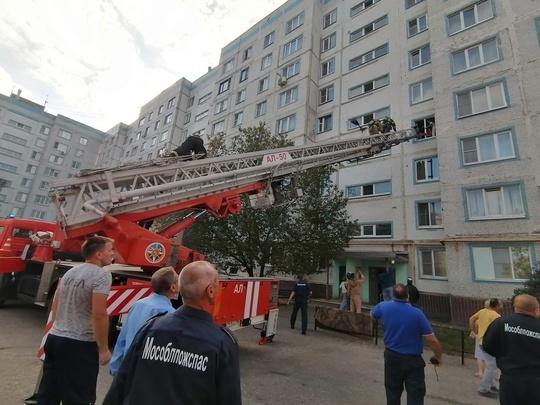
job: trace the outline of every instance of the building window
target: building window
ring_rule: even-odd
[[[15,201],[20,202],[26,202],[28,195],[27,193],[19,192],[18,192],[15,198]]]
[[[494,219],[513,218],[518,218],[525,217],[525,213],[523,193],[520,184],[510,184],[510,185],[487,187],[483,188],[471,189],[466,189],[466,195],[468,211],[468,216],[470,220]]]
[[[411,7],[415,5],[420,3],[421,2],[425,0],[405,0],[405,5],[406,9]]]
[[[144,136],[147,136],[149,133],[149,128],[151,127],[146,127],[144,132]],[[138,138],[135,140],[139,140],[141,138]],[[130,139],[130,143],[131,145],[131,141]]]
[[[462,92],[456,94],[458,118],[461,118],[485,112],[507,107],[505,89],[502,82],[499,82],[488,86]]]
[[[389,75],[387,75],[371,80],[360,85],[349,89],[348,94],[349,99],[363,95],[367,93],[370,93],[376,90],[386,86],[389,84]]]
[[[442,210],[441,201],[429,201],[427,202],[416,202],[416,206],[417,222],[419,228],[432,228],[436,227],[438,228],[442,227]]]
[[[135,139],[138,140],[141,138],[141,133],[140,131],[136,133],[136,135]]]
[[[144,141],[141,146],[141,152],[145,150],[147,145],[147,141]]]
[[[212,134],[215,135],[217,134],[225,131],[225,121],[223,120],[213,124],[212,130]]]
[[[262,102],[257,104],[256,107],[256,112],[255,117],[259,117],[265,115],[267,110],[267,102],[265,101]]]
[[[389,223],[365,224],[358,224],[357,227],[358,230],[352,238],[387,238],[392,237],[392,223],[388,222]]]
[[[428,29],[428,22],[427,15],[423,15],[407,22],[408,32],[408,37],[411,37],[420,33]]]
[[[220,83],[218,91],[218,94],[220,94],[230,89],[231,79],[231,78],[228,79]]]
[[[21,181],[21,187],[28,188],[30,188],[32,184],[32,180],[27,178],[23,178]],[[4,184],[2,184],[2,187],[8,187]]]
[[[49,135],[50,133],[51,128],[45,125],[42,125],[40,131],[41,134],[45,135]]]
[[[135,156],[138,150],[138,147],[136,146],[132,148],[131,155],[132,157]]]
[[[282,69],[282,76],[285,80],[286,79],[290,78],[300,73],[300,60],[289,65]]]
[[[40,148],[44,148],[46,144],[47,143],[43,140],[38,138],[37,140],[36,138],[35,145]],[[5,136],[4,137],[5,139]]]
[[[278,120],[277,123],[277,132],[278,134],[282,134],[290,132],[294,130],[295,130],[296,122],[296,115],[294,114]]]
[[[29,164],[28,164],[26,168],[25,172],[31,174],[36,174],[37,170],[37,166]]]
[[[155,146],[156,144],[157,138],[155,137],[153,137],[151,141],[151,146]]]
[[[59,156],[54,155],[50,155],[49,158],[49,162],[54,163],[60,165],[62,165],[64,160],[64,158]]]
[[[347,198],[363,198],[384,195],[389,195],[391,192],[391,185],[390,181],[384,181],[380,182],[358,185],[352,186],[348,186],[346,190]]]
[[[258,93],[261,93],[269,89],[269,78],[268,76],[258,81]]]
[[[251,58],[252,56],[252,48],[251,46],[249,47],[243,51],[243,54],[242,61],[245,61]]]
[[[531,258],[531,246],[525,245],[517,245],[513,244],[509,246],[470,246],[475,279],[480,280],[513,281],[529,279],[533,265]]]
[[[58,178],[60,174],[61,173],[57,170],[47,167],[46,167],[44,171],[44,175],[49,177]]]
[[[209,112],[207,109],[206,111],[205,111],[201,113],[196,116],[195,117],[195,122],[199,121],[208,116]]]
[[[297,51],[301,49],[303,44],[303,37],[301,36],[295,39],[284,45],[283,50],[283,57],[286,57]]]
[[[188,124],[190,122],[191,118],[191,113],[189,113],[185,115],[184,124]],[[159,126],[159,121],[157,121],[155,126],[155,130],[158,129],[160,125]]]
[[[430,58],[430,45],[427,45],[420,48],[410,51],[409,53],[410,69],[414,69],[425,64],[430,63],[431,59]]]
[[[239,82],[242,82],[248,79],[248,75],[249,67],[242,69],[240,73]]]
[[[228,109],[228,98],[217,103],[215,109],[215,114],[218,114]]]
[[[13,150],[1,147],[0,148],[0,154],[7,156],[12,157],[16,159],[21,160],[23,156],[21,152],[17,152]],[[32,152],[31,156],[38,155],[41,157],[41,153],[36,152]],[[39,158],[32,158],[35,160],[39,160]]]
[[[267,35],[266,35],[264,39],[263,46],[265,48],[274,43],[275,37],[275,32],[272,32]]]
[[[73,133],[63,130],[59,130],[58,136],[67,140],[71,140],[72,134]]]
[[[349,119],[347,122],[348,128],[350,130],[359,128],[359,126],[363,126],[367,124],[372,120],[377,119],[381,120],[385,117],[390,115],[390,108],[384,108],[373,112],[369,113]]]
[[[33,219],[42,220],[45,218],[46,212],[44,211],[36,210],[32,210],[31,213],[30,218]]]
[[[144,125],[146,121],[146,119],[147,118],[143,117],[139,120],[139,122],[138,126],[140,127]]]
[[[279,94],[279,104],[278,104],[280,108],[295,102],[298,100],[298,88],[296,85],[295,87],[288,90]]]
[[[388,24],[388,16],[386,15],[376,20],[361,28],[350,33],[350,42],[353,42],[371,33]]]
[[[42,153],[36,151],[32,151],[30,157],[33,160],[39,161],[41,159]]]
[[[3,170],[10,172],[16,173],[17,171],[17,167],[12,165],[7,164],[0,162],[0,169]],[[31,173],[28,171],[28,167],[33,165],[28,165],[26,171],[27,173]],[[35,172],[31,174],[35,174]],[[34,165],[33,167],[35,167]],[[37,168],[36,169],[37,171]]]
[[[175,105],[176,101],[176,97],[174,97],[170,99],[167,104],[167,108],[169,109],[173,107]]]
[[[323,29],[324,29],[337,22],[337,9],[335,9],[333,10],[325,15],[324,14],[323,21]]]
[[[234,114],[234,121],[233,126],[237,126],[242,124],[243,120],[243,111]]]
[[[286,34],[287,34],[304,24],[304,14],[302,11],[302,13],[293,18],[286,23]]]
[[[496,38],[492,38],[484,42],[456,52],[452,53],[452,65],[454,74],[460,73],[474,68],[494,62],[500,59],[498,48],[496,42]]]
[[[465,138],[461,140],[461,144],[463,163],[465,165],[490,162],[515,158],[514,143],[512,137],[512,133],[508,131],[498,133],[488,134]]]
[[[79,170],[81,167],[81,163],[76,161],[72,161],[72,163],[71,168],[74,169]]]
[[[32,129],[33,128],[29,126],[22,123],[18,122],[14,120],[9,120],[8,123],[8,125],[12,126],[25,131],[30,132]]]
[[[332,122],[332,114],[327,114],[317,119],[317,133],[321,133],[326,132],[332,130],[333,125]]]
[[[12,135],[5,133],[4,133],[2,137],[4,139],[7,141],[19,144],[25,146],[27,142],[26,141],[25,139]],[[39,147],[44,147],[45,145],[45,141],[38,139],[36,139],[36,145],[38,145],[38,140],[44,145]]]
[[[271,54],[264,56],[261,61],[261,70],[263,70],[271,66],[272,62],[272,54]]]
[[[223,74],[228,72],[234,68],[234,59],[232,59],[226,62],[225,63],[223,67]]]
[[[79,145],[80,144],[84,146],[86,146],[88,142],[88,139],[84,137],[80,137],[79,141]]]
[[[244,89],[237,93],[237,99],[236,103],[238,104],[244,101],[245,101],[246,97],[246,90]]]
[[[198,104],[201,104],[205,102],[211,98],[212,93],[211,92],[203,96],[199,99]]]
[[[412,126],[416,131],[418,135],[417,140],[421,140],[422,139],[435,137],[436,135],[435,119],[433,115],[425,118],[415,120]]]
[[[161,121],[159,120],[157,120],[154,125],[154,130],[155,130],[159,129],[161,125]],[[186,115],[187,122],[189,122],[189,121],[191,117],[191,113],[190,113]]]
[[[172,122],[172,113],[170,114],[168,114],[165,118],[164,120],[164,124],[168,124]]]
[[[165,106],[161,105],[158,110],[158,115],[162,113],[164,108],[164,107]]]
[[[85,151],[80,149],[76,149],[75,154],[74,153],[75,157],[83,158],[82,157],[84,156],[85,152]]]
[[[149,113],[149,121],[153,119],[154,113],[153,111]]]
[[[322,40],[321,52],[325,52],[335,47],[336,45],[336,33],[332,33],[332,34],[328,36]]]
[[[188,99],[188,103],[187,107],[189,108],[193,106],[194,102],[194,98],[196,97],[193,96]]]
[[[322,63],[321,64],[321,77],[324,77],[334,73],[335,71],[335,59],[333,58],[329,60]]]
[[[53,148],[64,154],[66,154],[68,150],[69,149],[67,145],[64,144],[59,142],[55,142],[53,146]]]
[[[349,62],[349,71],[363,65],[369,62],[387,54],[389,48],[387,43],[362,55],[352,59]]]
[[[49,203],[49,198],[46,196],[40,195],[36,195],[34,201],[34,203],[39,205],[43,205],[47,206]]]
[[[435,181],[439,181],[439,168],[438,157],[431,157],[429,158],[414,160],[415,180],[418,183]]]
[[[432,99],[433,98],[432,79],[430,78],[421,82],[410,85],[411,104],[415,104]]]
[[[352,17],[372,6],[379,2],[381,0],[365,0],[355,6],[351,8],[350,15]]]
[[[423,278],[436,278],[447,279],[446,263],[446,259],[445,250],[442,248],[422,248],[418,249],[419,265],[420,276]]]
[[[333,101],[334,97],[334,87],[335,86],[331,85],[327,87],[320,90],[319,91],[319,105],[332,101]]]
[[[162,132],[160,136],[160,142],[167,140],[169,136],[169,130],[166,130]]]
[[[49,190],[49,186],[47,181],[41,181],[39,187],[40,190],[43,190],[48,191]]]
[[[488,20],[494,17],[492,5],[490,0],[483,0],[485,1],[480,1],[457,12],[448,16],[448,27],[450,35],[452,35]]]

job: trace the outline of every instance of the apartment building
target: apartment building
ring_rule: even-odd
[[[313,0],[290,0],[221,49],[220,63],[193,82],[183,78],[141,108],[140,117],[113,141],[121,145],[117,157],[101,156],[103,166],[115,161],[150,159],[179,145],[188,135],[197,134],[207,140],[217,133],[225,133],[230,140],[240,128],[265,122],[273,133],[285,133],[299,145],[356,135],[369,120],[391,116],[400,128],[418,127],[419,139],[395,147],[390,151],[363,162],[343,164],[333,180],[349,199],[348,211],[359,224],[357,233],[344,253],[335,258],[330,274],[335,298],[341,276],[361,265],[367,279],[363,286],[363,300],[373,304],[379,301],[378,273],[385,271],[395,272],[397,283],[411,276],[422,293],[425,312],[462,323],[488,297],[508,298],[538,264],[537,252],[540,247],[540,160],[537,133],[540,95],[536,88],[540,54],[540,11],[535,2],[509,2],[501,0]],[[107,142],[104,155],[115,154]]]
[[[19,217],[50,221],[56,220],[55,212],[49,205],[48,184],[52,179],[73,177],[80,169],[95,167],[101,146],[108,135],[100,131],[61,115],[56,116],[45,112],[45,107],[22,97],[20,92],[8,96],[0,94],[0,180],[2,184],[0,192],[0,217]]]

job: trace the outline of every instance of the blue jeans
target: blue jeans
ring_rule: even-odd
[[[348,300],[347,293],[342,292],[341,294],[342,300],[339,307],[339,310],[345,311],[349,309],[348,306]]]
[[[392,293],[393,287],[388,287],[384,289],[383,289],[382,293],[383,299],[383,301],[391,301],[392,299]]]

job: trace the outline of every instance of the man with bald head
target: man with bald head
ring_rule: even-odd
[[[179,278],[179,286],[184,305],[173,313],[152,318],[138,333],[120,366],[117,374],[102,405],[180,404],[236,405],[241,403],[241,396],[238,345],[234,336],[227,328],[217,326],[213,321],[212,310],[219,292],[218,271],[207,261],[198,261],[189,264],[182,269]]]
[[[499,400],[502,405],[518,404],[523,405],[537,405],[540,400],[540,310],[538,299],[525,293],[514,297],[514,314],[501,317],[490,324],[483,338],[483,350],[496,358],[498,368],[501,370]]]

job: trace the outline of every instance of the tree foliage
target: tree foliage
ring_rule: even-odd
[[[528,279],[524,283],[523,287],[514,289],[514,299],[516,295],[523,294],[529,294],[535,297],[540,301],[540,271],[538,268],[539,262],[537,266],[528,272]]]
[[[273,272],[293,273],[300,272],[312,273],[326,269],[331,259],[346,246],[354,233],[356,224],[350,220],[346,208],[346,201],[341,193],[330,182],[331,168],[317,168],[306,172],[296,173],[276,186],[275,190],[279,196],[292,196],[298,188],[302,190],[302,194],[293,198],[278,198],[273,206],[255,209],[251,208],[248,196],[242,196],[242,213],[235,215],[230,215],[223,219],[217,219],[208,215],[199,218],[196,224],[187,230],[184,236],[184,244],[202,252],[220,268],[243,269],[251,275],[264,275],[266,266],[270,265]],[[226,145],[226,140],[223,134],[212,139],[207,145],[209,156],[229,155],[290,146],[294,144],[285,135],[273,136],[262,121],[257,127],[239,128],[240,134],[233,138],[230,145]]]

